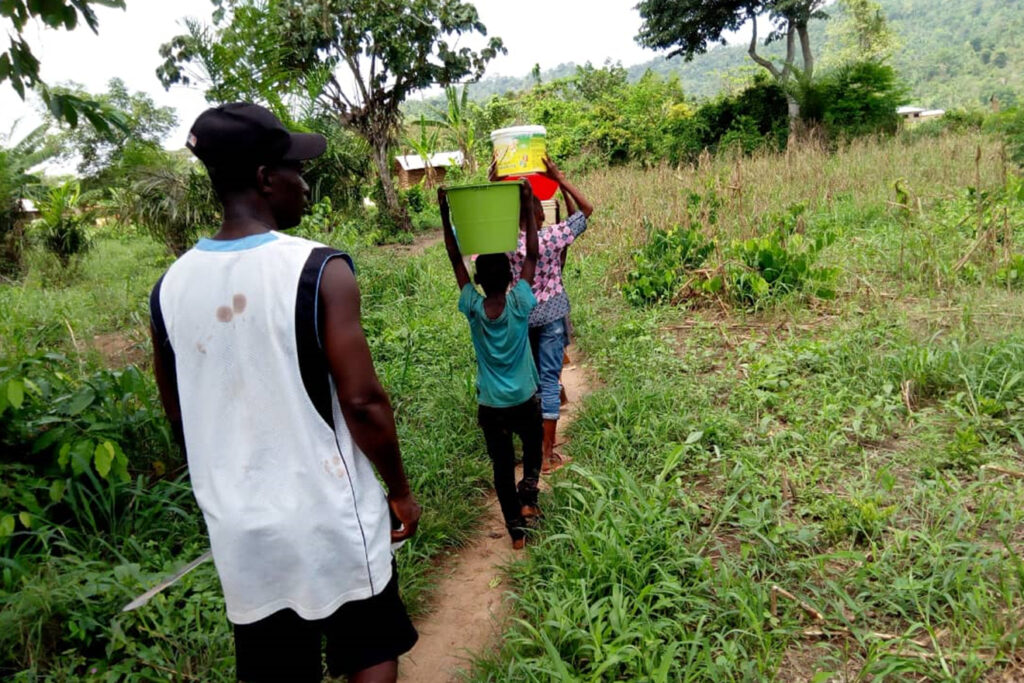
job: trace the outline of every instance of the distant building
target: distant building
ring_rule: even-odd
[[[33,200],[26,198],[22,198],[16,201],[19,207],[19,210],[17,215],[19,220],[24,220],[28,221],[38,218],[40,214],[37,206]]]
[[[936,119],[941,117],[945,114],[945,110],[937,109],[928,109],[912,106],[902,106],[897,108],[896,112],[902,119],[904,123],[915,123],[926,120]]]
[[[428,166],[432,172],[432,181],[437,185],[444,180],[448,167],[455,166],[462,166],[464,159],[461,151],[434,152],[427,160],[416,154],[395,157],[395,170],[401,189],[408,189],[426,179]]]

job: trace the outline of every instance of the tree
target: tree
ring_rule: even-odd
[[[400,134],[402,115],[400,105],[410,93],[436,84],[447,85],[466,79],[476,80],[483,74],[486,63],[504,49],[500,38],[491,38],[479,52],[450,44],[451,39],[474,33],[487,34],[473,5],[457,0],[214,0],[220,10],[231,10],[215,16],[214,30],[195,26],[160,49],[165,62],[157,71],[166,88],[175,83],[188,83],[195,76],[186,70],[191,66],[212,79],[212,92],[220,99],[236,84],[243,85],[262,102],[281,92],[314,101],[367,141],[380,179],[386,209],[395,225],[411,230],[410,220],[399,200],[391,174],[390,153]],[[266,49],[244,50],[247,35],[259,44],[270,43]],[[243,61],[222,58],[242,53]]]
[[[827,56],[828,65],[835,66],[864,61],[874,61],[881,62],[889,59],[899,46],[899,41],[889,26],[884,12],[880,4],[874,0],[839,0],[838,5],[842,11],[836,21],[830,23],[827,29],[827,33],[831,46]]]
[[[464,86],[460,94],[455,87],[450,85],[445,87],[446,108],[442,110],[435,107],[431,108],[447,131],[452,141],[462,153],[465,166],[469,173],[474,173],[477,169],[477,163],[475,154],[476,140],[476,130],[469,114],[468,88]]]
[[[724,36],[727,32],[740,30],[749,20],[753,32],[747,53],[753,61],[768,71],[781,86],[788,84],[796,69],[796,50],[798,41],[802,60],[801,77],[809,82],[813,77],[815,64],[808,27],[812,19],[828,17],[822,10],[826,0],[721,0],[714,2],[699,0],[641,0],[637,6],[644,21],[637,39],[640,44],[655,49],[671,49],[669,57],[681,55],[688,61],[698,54],[705,54],[713,43],[726,43]],[[758,53],[758,20],[766,14],[771,27],[764,45],[785,39],[786,50],[783,62],[779,65]],[[790,119],[797,119],[800,115],[798,99],[792,95],[787,95]]]
[[[0,54],[0,84],[10,81],[12,87],[24,101],[27,89],[36,88],[50,112],[58,119],[65,121],[72,127],[76,126],[80,116],[84,117],[98,129],[107,129],[112,126],[119,127],[124,123],[117,111],[103,106],[96,101],[66,92],[52,91],[39,77],[40,64],[22,34],[29,20],[38,19],[51,28],[57,29],[74,30],[82,19],[94,33],[98,33],[98,20],[91,5],[125,8],[124,0],[1,0],[0,5],[0,16],[9,19],[15,31],[9,38],[8,48]]]
[[[409,135],[405,137],[404,142],[409,147],[420,157],[424,164],[426,187],[433,186],[435,179],[435,171],[431,163],[431,157],[435,153],[439,136],[439,122],[427,120],[425,116],[421,114],[418,124],[418,136]]]
[[[61,149],[59,157],[65,160],[79,157],[78,172],[83,176],[99,180],[106,185],[117,184],[110,176],[119,174],[118,169],[127,152],[138,146],[159,147],[164,137],[174,129],[178,121],[174,108],[157,106],[148,94],[141,92],[130,93],[121,78],[112,78],[108,84],[108,92],[92,97],[79,88],[64,88],[66,92],[94,100],[102,105],[123,112],[125,127],[101,129],[91,125],[79,126],[63,131],[58,137]]]
[[[191,247],[202,230],[217,226],[218,204],[208,177],[199,164],[185,152],[167,152],[163,150],[150,150],[148,163],[135,169],[132,183],[126,187],[114,189],[111,193],[111,204],[117,218],[121,221],[134,224],[145,230],[156,240],[165,244],[170,252],[178,257]]]

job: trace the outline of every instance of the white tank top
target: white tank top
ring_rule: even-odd
[[[213,557],[223,587],[229,620],[238,624],[252,623],[286,607],[311,620],[328,616],[344,603],[369,597],[381,592],[391,577],[390,521],[386,497],[369,460],[354,443],[340,409],[319,336],[318,289],[324,266],[332,258],[349,256],[312,241],[272,232],[230,241],[202,240],[173,264],[157,284],[151,297],[152,321],[164,365],[177,379],[191,484],[208,527]]]

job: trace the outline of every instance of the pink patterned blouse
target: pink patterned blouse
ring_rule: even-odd
[[[576,212],[564,222],[542,228],[538,233],[539,247],[539,257],[532,289],[538,303],[531,313],[529,319],[529,327],[538,327],[565,317],[570,311],[569,300],[562,281],[561,254],[587,227],[587,220],[583,212]],[[517,251],[509,254],[513,275],[513,285],[518,281],[525,254],[525,235],[520,233]]]

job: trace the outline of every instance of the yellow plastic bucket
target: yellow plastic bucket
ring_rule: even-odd
[[[545,172],[543,160],[546,155],[546,130],[544,126],[531,125],[506,128],[493,131],[491,137],[496,165],[496,173],[498,177]]]

